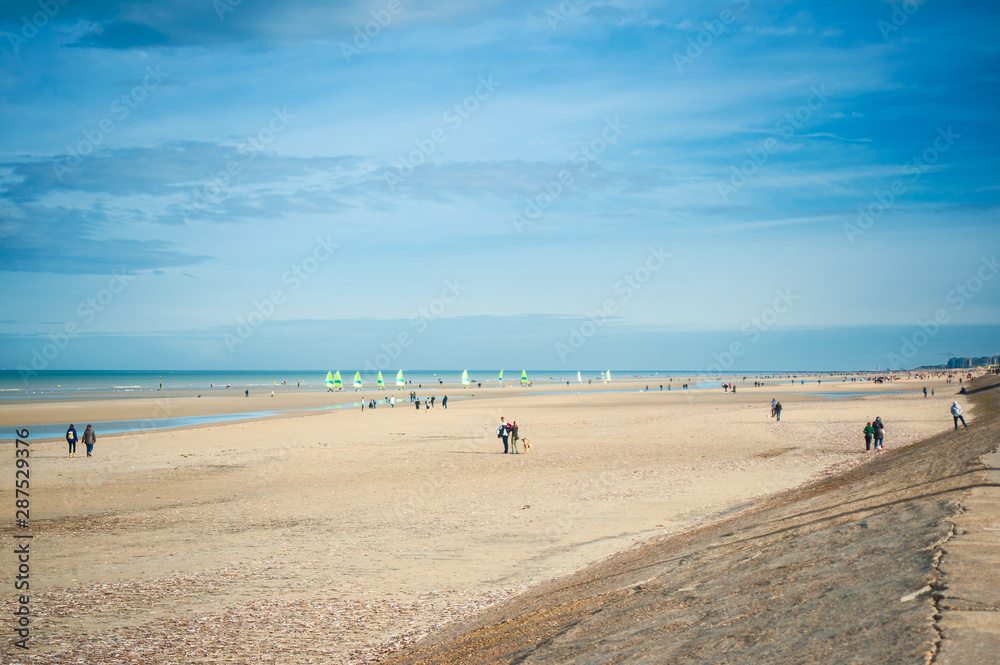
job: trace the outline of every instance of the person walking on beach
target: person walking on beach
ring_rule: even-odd
[[[83,435],[83,441],[86,446],[87,453],[87,457],[91,457],[94,444],[96,443],[96,435],[91,424],[88,424]]]
[[[497,431],[498,438],[502,438],[504,449],[503,454],[508,454],[509,450],[509,431],[507,423],[505,421],[504,416],[499,419],[501,421]]]
[[[66,434],[66,438],[69,448],[69,457],[76,457],[76,444],[78,440],[77,433],[73,424],[70,424]]]
[[[964,419],[963,412],[961,405],[959,405],[957,401],[953,401],[951,408],[951,414],[953,415],[954,425],[954,429],[957,430],[959,421],[960,419],[964,427],[968,428]]]
[[[777,402],[776,398],[772,398],[771,407],[771,417],[774,417],[776,413],[776,408]]]
[[[247,388],[245,391],[245,397],[249,398],[249,391]]]
[[[446,396],[444,396],[442,400],[442,407],[445,409],[447,409],[447,405],[448,397]]]
[[[928,392],[926,387],[923,387],[923,394],[926,399],[927,397]]]
[[[874,432],[875,431],[873,427],[871,422],[868,422],[866,426],[863,431],[865,439],[866,449],[865,453],[871,451],[872,444]]]
[[[782,406],[780,402],[776,402],[774,409],[774,411],[777,421],[780,422],[781,413],[782,409]]]
[[[873,434],[874,438],[874,450],[884,450],[884,432],[885,426],[880,417],[876,417],[876,418],[872,425],[874,432]]]

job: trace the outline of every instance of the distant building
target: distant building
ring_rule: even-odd
[[[946,366],[949,369],[968,369],[978,367],[994,367],[1000,364],[1000,354],[995,355],[976,357],[954,357],[949,360]]]

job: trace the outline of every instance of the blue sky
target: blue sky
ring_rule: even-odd
[[[994,258],[1000,249],[998,143],[998,5],[978,2],[505,2],[420,4],[402,0],[363,2],[134,2],[35,0],[0,7],[0,304],[0,366],[8,369],[381,367],[643,367],[664,369],[863,368],[943,363],[949,355],[1000,353],[1000,284]]]

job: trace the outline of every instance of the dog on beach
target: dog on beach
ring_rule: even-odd
[[[530,439],[526,438],[521,440],[522,445],[524,450],[524,453],[528,453],[532,448],[532,443],[531,445]]]

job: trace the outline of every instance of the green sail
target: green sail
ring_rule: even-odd
[[[378,389],[380,390],[384,390],[384,382],[383,377],[381,371],[379,371],[377,377],[377,381]]]
[[[608,370],[606,371],[605,382],[610,383],[611,381],[611,374],[610,370]]]
[[[470,382],[469,379],[468,372],[467,370],[463,370],[462,377],[461,376],[462,385],[466,387],[468,387]]]
[[[343,384],[341,376],[339,370],[337,370],[334,375],[333,380],[337,390],[342,390]]]
[[[400,369],[397,374],[396,379],[396,384],[398,389],[403,389],[405,382],[402,369]]]
[[[503,369],[501,369],[498,376],[498,382],[502,383],[503,379]]]
[[[356,391],[361,390],[363,386],[360,376],[360,372],[356,371],[353,382]]]
[[[333,388],[334,386],[334,382],[332,372],[328,371],[325,381],[327,388]]]
[[[522,373],[520,381],[522,386],[528,385],[529,381],[526,374],[526,370],[522,370]]]

